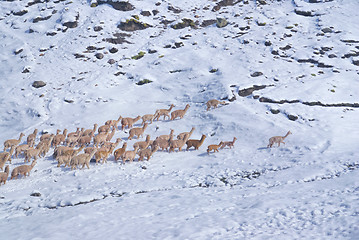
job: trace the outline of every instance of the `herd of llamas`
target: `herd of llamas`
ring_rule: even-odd
[[[145,131],[148,125],[158,120],[162,117],[169,120],[182,119],[191,105],[187,104],[184,109],[171,111],[175,107],[172,103],[168,109],[160,109],[156,110],[155,114],[148,114],[132,118],[120,116],[117,120],[107,120],[103,126],[94,125],[92,129],[77,128],[77,131],[68,133],[68,129],[58,130],[56,134],[52,134],[46,133],[41,135],[39,143],[35,146],[37,137],[38,129],[27,136],[26,143],[22,144],[22,139],[25,135],[21,133],[18,139],[9,139],[4,142],[4,150],[0,155],[0,169],[5,172],[0,172],[0,182],[5,184],[9,176],[10,168],[6,163],[12,161],[11,157],[17,158],[23,154],[25,163],[29,162],[33,159],[30,165],[25,164],[13,168],[10,179],[17,179],[19,175],[29,176],[30,172],[36,164],[37,159],[43,157],[53,148],[53,158],[58,162],[57,167],[64,166],[69,167],[73,170],[79,168],[89,167],[91,159],[95,158],[96,164],[99,162],[106,163],[108,158],[113,155],[116,162],[121,159],[123,164],[127,161],[133,162],[138,154],[138,161],[149,160],[155,152],[159,150],[163,151],[174,152],[177,148],[179,152],[186,145],[186,151],[193,147],[196,151],[201,147],[207,135],[202,135],[201,139],[190,139],[195,127],[188,132],[179,133],[175,140],[173,128],[168,135],[160,135],[154,140],[150,140],[150,135],[146,135],[146,140],[135,142],[132,150],[127,150],[127,142],[123,143],[122,147],[116,149],[122,138],[117,138],[113,143],[111,141],[116,131],[120,128],[123,130],[129,129],[129,133],[128,140],[143,137]],[[222,141],[218,144],[207,145],[207,153],[216,152],[226,147],[232,148],[238,138],[234,137],[232,141]],[[267,147],[272,147],[274,143],[280,145],[291,132],[289,131],[285,136],[277,136],[269,138],[269,143]],[[207,111],[213,108],[217,108],[219,104],[225,105],[226,102],[213,99],[206,102]],[[141,127],[132,127],[139,119],[142,119]]]

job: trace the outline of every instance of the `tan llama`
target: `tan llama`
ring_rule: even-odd
[[[142,127],[145,123],[145,122],[149,121],[150,123],[151,124],[152,124],[154,119],[157,115],[157,111],[155,114],[147,114],[142,116]]]
[[[233,141],[224,141],[220,149],[222,149],[227,146],[230,148],[234,147],[234,144],[237,139],[235,136],[233,139]]]
[[[5,165],[7,161],[10,161],[11,164],[11,154],[8,152],[3,152],[1,153],[0,154],[0,169],[3,170],[3,168]]]
[[[209,100],[206,104],[207,108],[207,111],[211,109],[213,107],[214,109],[218,107],[219,104],[223,105],[228,104],[224,101],[220,101],[215,99],[211,99],[213,100]]]
[[[52,143],[53,147],[55,148],[59,145],[64,143],[66,139],[67,133],[68,130],[66,129],[65,128],[62,134],[59,134],[55,135],[55,136]]]
[[[139,151],[140,150],[148,148],[149,144],[150,146],[150,135],[147,135],[146,137],[146,141],[142,141],[134,143],[133,145],[134,149],[137,145],[139,147]]]
[[[171,120],[173,120],[177,118],[178,118],[182,119],[186,113],[190,106],[188,103],[183,110],[176,110],[171,113]]]
[[[141,119],[141,116],[137,116],[136,118],[122,118],[121,123],[121,129],[123,130],[126,128],[124,127],[132,128],[132,127],[134,124],[135,123],[140,119]]]
[[[116,120],[110,120],[106,121],[105,125],[108,125],[114,129],[117,129],[118,127],[118,125],[122,118],[122,116],[121,116]]]
[[[19,175],[23,175],[24,177],[29,176],[30,176],[30,172],[36,164],[36,160],[35,160],[30,164],[32,165],[22,165],[14,168],[11,174],[11,179],[15,178],[16,180]]]
[[[191,131],[190,132],[186,132],[180,133],[177,137],[177,139],[183,139],[185,135],[188,135],[190,138],[195,129],[195,127],[192,127]]]
[[[147,160],[148,162],[149,160],[152,156],[159,148],[159,146],[157,145],[152,149],[144,149],[138,152],[139,157],[138,160],[139,161],[145,160],[144,159],[146,156]]]
[[[187,141],[189,137],[189,134],[186,134],[183,139],[171,140],[170,143],[170,147],[169,152],[171,152],[175,150],[177,147],[179,152],[180,151],[181,151],[183,146],[184,146]]]
[[[117,163],[118,159],[122,158],[122,157],[125,152],[127,147],[127,143],[125,142],[122,147],[122,148],[117,149],[114,153],[115,160]]]
[[[38,129],[35,129],[33,133],[28,135],[27,140],[27,144],[31,147],[33,147],[35,144],[36,136],[38,132]]]
[[[275,136],[270,138],[269,141],[269,145],[268,143],[267,148],[270,147],[272,147],[274,143],[277,143],[279,148],[280,144],[281,143],[285,144],[284,140],[288,135],[292,134],[289,130],[285,136]]]
[[[102,164],[106,162],[107,162],[108,157],[111,155],[115,147],[112,147],[108,150],[98,150],[95,154],[96,165],[102,158]]]
[[[117,128],[113,128],[111,132],[107,135],[106,140],[107,141],[111,141],[111,140],[113,137]]]
[[[148,125],[148,123],[145,123],[142,128],[134,128],[130,129],[129,133],[129,137],[128,138],[130,141],[134,136],[138,136],[136,137],[139,138],[143,136],[144,132]]]
[[[5,141],[4,144],[4,151],[9,148],[13,147],[12,146],[16,147],[20,143],[22,138],[24,135],[22,132],[19,137],[19,139],[10,139]]]
[[[107,133],[111,131],[111,127],[108,125],[103,125],[98,128],[98,133]]]
[[[0,186],[1,184],[2,183],[6,184],[7,178],[8,180],[9,172],[9,166],[8,164],[5,168],[5,171],[4,172],[0,172]]]
[[[218,148],[222,146],[223,142],[220,142],[218,145],[214,144],[213,145],[209,145],[207,148],[207,152],[209,155],[210,151],[214,150],[212,151],[216,152],[219,152]]]
[[[189,148],[194,147],[196,151],[197,150],[199,149],[199,148],[203,143],[206,138],[206,135],[202,135],[201,139],[200,140],[194,139],[190,139],[186,142],[187,146],[187,149],[185,150],[189,150]]]
[[[94,134],[95,133],[91,132],[90,135],[81,136],[78,140],[79,141],[77,141],[80,146],[88,146],[90,144]]]
[[[169,120],[170,118],[169,114],[173,108],[174,107],[175,107],[172,103],[169,108],[170,109],[159,109],[156,111],[157,115],[154,119],[155,120],[159,120],[160,117],[163,116],[163,119],[164,121],[167,116]]]
[[[93,136],[94,146],[97,147],[102,146],[106,141],[106,140],[108,133],[99,133],[99,134],[94,137]]]
[[[58,155],[56,158],[56,159],[58,162],[57,168],[58,167],[59,167],[63,164],[65,164],[65,168],[66,166],[70,166],[70,162],[72,158],[78,154],[80,152],[81,152],[84,147],[83,146],[78,149],[74,150],[75,149],[69,149],[61,153],[61,155]]]
[[[84,153],[73,157],[70,162],[71,170],[77,169],[81,164],[82,166],[82,170],[85,166],[86,165],[89,170],[89,165],[90,161],[94,155],[96,153],[97,149],[93,149],[93,151],[89,154]]]
[[[31,147],[27,144],[24,144],[16,146],[15,151],[15,156],[17,159],[19,155],[24,152]]]
[[[157,139],[161,139],[168,140],[172,137],[173,139],[173,135],[174,131],[173,129],[170,129],[170,134],[168,135],[161,135],[157,137]]]
[[[123,155],[122,156],[123,165],[128,159],[131,163],[134,160],[138,150],[138,147],[137,147],[132,151],[125,151]]]
[[[92,134],[94,135],[97,129],[98,126],[95,122],[94,127],[93,129],[88,129],[84,130],[84,133],[83,131],[82,136],[88,136]]]
[[[155,146],[159,146],[159,147],[162,151],[166,150],[167,152],[169,147],[170,147],[170,143],[173,139],[173,135],[170,134],[169,139],[161,138],[156,138],[153,142],[151,146],[153,149]]]

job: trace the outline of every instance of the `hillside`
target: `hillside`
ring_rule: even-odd
[[[127,150],[133,150],[133,144],[150,136],[152,140],[173,130],[175,135],[194,129],[191,140],[207,136],[199,150],[169,152],[158,150],[149,161],[117,162],[112,154],[104,164],[91,161],[89,168],[72,170],[68,167],[58,167],[53,155],[54,148],[38,160],[29,177],[7,178],[6,184],[0,186],[0,230],[6,239],[95,239],[100,238],[125,239],[356,239],[359,233],[358,206],[359,131],[357,127],[359,100],[359,31],[357,27],[359,4],[354,1],[334,0],[303,0],[281,1],[268,0],[176,1],[97,1],[37,0],[11,1],[0,1],[0,103],[0,143],[24,133],[21,143],[26,143],[26,137],[38,128],[37,144],[44,133],[56,134],[57,129],[73,132],[78,128],[92,129],[95,123],[101,126],[108,120],[154,114],[157,109],[167,109],[173,104],[172,112],[190,106],[182,119],[155,121],[147,127],[142,138],[129,139],[129,129],[121,130],[121,123],[112,140],[122,139],[116,150],[127,142]],[[207,146],[230,140],[237,138],[233,148],[226,147],[215,153],[207,153]],[[267,147],[270,136],[285,136],[288,131],[292,132],[280,146]],[[24,163],[24,156],[20,155],[7,162],[11,171]],[[226,103],[208,111],[205,103],[212,98]],[[142,127],[140,119],[133,127]]]

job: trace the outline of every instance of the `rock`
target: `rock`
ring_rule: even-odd
[[[322,32],[327,33],[331,33],[334,31],[330,28],[329,27],[321,29]]]
[[[103,59],[104,55],[103,53],[96,53],[95,56],[97,59]]]
[[[136,83],[138,85],[142,85],[147,84],[152,82],[154,82],[148,79],[144,79]]]
[[[267,85],[255,85],[252,87],[243,89],[238,91],[238,95],[242,97],[245,97],[250,95],[255,91],[263,89],[267,87]]]
[[[222,28],[228,25],[228,23],[226,19],[224,18],[217,18],[216,21],[216,25],[218,28]]]
[[[151,25],[144,23],[141,22],[136,19],[132,18],[133,19],[126,20],[126,22],[121,22],[117,27],[122,30],[125,31],[134,31],[146,29],[146,28],[151,27]]]
[[[288,114],[287,116],[289,120],[296,121],[298,118],[299,117],[294,115]]]
[[[266,42],[265,40],[265,46],[271,46],[272,45],[271,41],[267,40]]]
[[[270,110],[272,114],[276,114],[280,113],[280,110],[276,109],[270,109]]]
[[[34,190],[34,192],[30,194],[30,196],[35,197],[41,197],[41,193],[39,192],[35,192]]]
[[[118,49],[114,47],[110,49],[109,50],[110,53],[114,53],[118,52]]]
[[[192,20],[187,18],[183,18],[182,21],[182,22],[176,24],[171,26],[172,28],[177,30],[178,29],[182,29],[188,27],[194,28],[195,29],[197,28],[197,24]]]
[[[113,64],[116,62],[114,59],[110,59],[109,58],[108,63],[112,65]]]
[[[131,3],[123,1],[117,1],[107,0],[103,1],[99,0],[98,2],[97,0],[98,5],[103,4],[107,4],[111,5],[114,9],[121,11],[130,11],[135,9],[135,8]]]
[[[307,11],[296,9],[293,11],[298,15],[299,15],[307,17],[312,17],[314,16],[311,11]]]
[[[258,77],[264,74],[261,72],[255,72],[253,73],[249,76],[254,77]]]
[[[159,12],[158,10],[153,10],[152,13],[155,17]]]
[[[203,20],[203,21],[200,26],[202,27],[206,27],[214,24],[218,21],[214,19],[210,19],[212,20]]]
[[[46,83],[42,81],[34,81],[32,85],[32,87],[36,88],[40,88],[46,86]]]
[[[175,48],[179,48],[185,45],[184,44],[183,42],[177,42],[173,45],[175,45]]]
[[[233,6],[241,1],[227,0],[223,0],[219,2],[219,4],[218,2],[216,6],[214,6],[212,10],[213,12],[218,11],[223,7],[229,6]]]
[[[149,11],[141,11],[140,15],[141,14],[143,16],[151,16],[151,12]]]
[[[95,26],[94,29],[95,32],[98,32],[104,29],[103,28],[102,26]]]

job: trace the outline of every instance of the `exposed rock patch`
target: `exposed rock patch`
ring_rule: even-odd
[[[151,25],[144,23],[141,22],[136,19],[133,18],[131,19],[126,20],[126,22],[121,22],[117,27],[122,30],[125,31],[132,31],[143,30],[149,27],[153,27]]]
[[[97,2],[99,6],[100,5],[103,4],[107,4],[111,5],[114,9],[121,11],[130,11],[135,9],[135,8],[131,3],[123,1],[117,2],[119,1],[114,1],[110,0],[106,1],[101,1],[101,0]]]
[[[46,86],[46,83],[42,81],[34,81],[32,85],[32,87],[36,88],[40,88]]]

